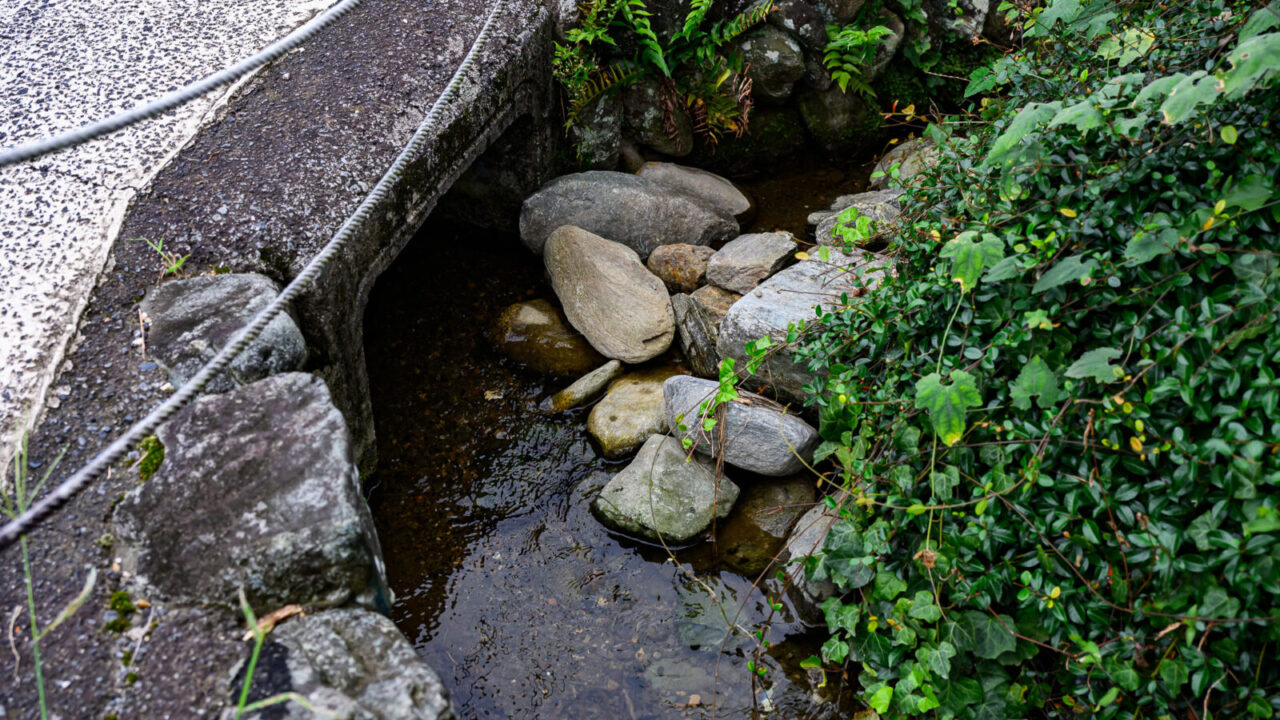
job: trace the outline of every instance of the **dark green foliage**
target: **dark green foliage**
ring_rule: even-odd
[[[1280,592],[1280,238],[1280,99],[1273,69],[1280,66],[1280,3],[1192,0],[1172,6],[1124,0],[1052,0],[1041,9],[1023,47],[972,75],[971,91],[999,91],[975,114],[929,130],[943,159],[907,197],[904,219],[890,248],[898,273],[877,291],[824,309],[801,339],[800,359],[828,379],[813,391],[832,482],[848,490],[843,512],[810,574],[833,580],[845,593],[825,606],[831,636],[823,655],[858,675],[866,703],[885,716],[1111,718],[1275,717],[1280,708],[1280,632],[1275,603]]]
[[[128,629],[131,625],[130,619],[132,615],[136,613],[136,608],[127,591],[117,591],[112,594],[108,605],[109,609],[116,612],[118,617],[105,623],[103,628],[110,632],[120,633]]]

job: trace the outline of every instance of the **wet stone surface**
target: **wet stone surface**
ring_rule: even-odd
[[[698,553],[669,553],[610,533],[591,515],[590,502],[626,462],[601,459],[585,431],[585,408],[549,417],[535,412],[539,401],[559,386],[500,357],[475,329],[506,304],[543,293],[540,264],[512,240],[466,247],[429,225],[435,245],[413,245],[375,288],[365,323],[381,464],[370,484],[372,506],[397,601],[392,616],[423,658],[440,674],[461,718],[749,718],[754,690],[746,667],[754,643],[729,631],[719,607],[750,633],[770,615],[767,598],[746,577],[722,569],[710,543]],[[754,686],[757,701],[767,692],[780,717],[846,717],[855,709],[851,700],[834,692],[836,681],[821,693],[846,699],[812,705],[813,688],[799,661],[818,650],[819,638],[801,634],[786,606],[771,617],[765,686]]]

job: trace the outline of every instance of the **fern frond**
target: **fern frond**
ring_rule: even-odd
[[[598,99],[611,90],[634,82],[644,74],[644,67],[626,60],[615,63],[593,74],[584,81],[570,101],[565,128],[571,127],[580,117],[583,111]]]
[[[715,0],[691,0],[691,7],[685,18],[682,29],[674,36],[672,40],[689,40],[697,32]]]

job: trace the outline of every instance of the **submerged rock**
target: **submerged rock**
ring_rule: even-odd
[[[604,456],[609,459],[621,458],[638,448],[652,435],[666,433],[668,429],[662,385],[667,378],[682,373],[678,368],[663,367],[630,373],[616,380],[610,385],[604,398],[592,408],[587,420],[587,430],[599,445]]]
[[[622,244],[634,250],[643,261],[657,246],[674,243],[706,245],[733,237],[737,232],[737,224],[730,215],[725,215],[695,198],[649,178],[619,172],[591,171],[559,177],[525,200],[520,217],[521,241],[539,255],[553,231],[562,226],[575,226]]]
[[[832,210],[824,214],[815,231],[816,242],[821,245],[842,245],[844,241],[835,231],[838,224],[838,216],[850,208],[856,208],[860,216],[870,217],[873,221],[872,230],[879,231],[884,229],[883,225],[897,220],[901,214],[900,189],[886,189],[843,196],[837,200],[838,209],[834,203]]]
[[[815,321],[814,306],[837,306],[846,292],[852,301],[878,286],[889,268],[889,262],[869,253],[857,251],[847,255],[833,248],[830,263],[813,260],[802,261],[774,275],[732,306],[721,324],[717,347],[720,357],[734,357],[740,368],[748,361],[744,344],[766,336],[779,343],[785,343],[789,324],[812,325]],[[767,384],[780,399],[799,403],[804,397],[803,386],[816,380],[803,365],[795,363],[792,348],[783,347],[769,355],[758,368],[755,378]]]
[[[605,239],[577,227],[565,226],[552,233],[546,244],[544,260],[552,285],[570,323],[583,334],[596,350],[607,357],[634,364],[653,358],[668,349],[674,337],[674,320],[668,294],[662,282],[641,264],[639,256],[628,247]]]
[[[680,347],[696,375],[709,378],[717,378],[720,359],[717,348],[720,324],[730,308],[742,295],[711,285],[707,285],[690,294],[678,294],[671,297],[675,320],[679,333]]]
[[[710,434],[701,429],[700,407],[704,401],[715,396],[719,384],[714,381],[687,376],[669,378],[664,384],[664,395],[669,426],[676,430],[677,437],[693,439],[695,449],[699,454],[713,458],[722,456],[725,462],[742,469],[762,475],[779,477],[801,472],[810,461],[819,439],[817,432],[807,423],[766,398],[741,390],[739,399],[726,403],[723,419]],[[682,432],[677,429],[683,424],[687,429]],[[718,442],[723,434],[723,448]]]
[[[538,372],[567,376],[583,373],[603,363],[605,359],[593,348],[583,335],[572,328],[562,312],[552,303],[543,298],[515,303],[505,309],[496,320],[491,331],[498,350],[506,356]]]
[[[637,174],[641,177],[655,181],[665,186],[693,197],[714,209],[722,215],[735,218],[741,226],[749,223],[755,212],[755,205],[748,196],[730,181],[720,176],[702,169],[664,162],[649,162],[642,166]]]
[[[280,624],[270,635],[259,656],[251,688],[251,701],[293,691],[337,717],[363,718],[369,720],[453,720],[457,719],[440,677],[418,657],[412,645],[387,617],[365,610],[348,608],[315,613]],[[253,717],[271,717],[283,720],[311,720],[317,714],[295,703],[284,703]],[[233,694],[243,685],[245,669],[242,665],[232,683]],[[233,720],[236,711],[230,708],[223,713],[224,720]]]
[[[744,485],[734,512],[717,533],[717,543],[723,552],[722,558],[728,566],[747,577],[756,577],[768,569],[786,540],[798,517],[811,506],[815,498],[814,482],[805,476],[787,479],[755,482]]]
[[[794,84],[805,75],[805,66],[803,53],[799,43],[787,33],[775,27],[766,25],[746,36],[739,44],[747,74],[752,79],[752,97],[765,102],[778,103],[785,102],[791,95]]]
[[[886,153],[876,164],[869,185],[873,188],[883,188],[891,184],[896,186],[908,185],[913,178],[936,163],[939,158],[939,151],[932,141],[922,138],[917,138],[901,144]],[[891,177],[891,172],[895,165],[897,169],[897,179]]]
[[[684,244],[674,244],[657,247],[650,255],[645,266],[662,280],[670,293],[692,293],[706,281],[707,260],[717,252],[710,247]]]
[[[726,477],[715,478],[715,468],[702,460],[686,461],[686,454],[679,441],[663,434],[648,437],[633,461],[601,490],[592,507],[603,522],[616,530],[653,540],[682,543],[695,537],[707,529],[714,518],[723,518],[728,515],[739,493],[739,487]]]
[[[539,408],[544,412],[553,413],[562,412],[584,404],[604,390],[607,385],[621,375],[624,369],[623,364],[616,360],[611,360],[605,364],[582,377],[566,388],[545,399]]]
[[[243,586],[252,606],[273,608],[292,603],[330,606],[353,602],[384,611],[391,605],[381,553],[370,514],[361,493],[347,428],[323,381],[308,374],[288,372],[221,395],[205,396],[179,411],[156,432],[166,452],[158,471],[146,482],[128,493],[115,509],[114,519],[125,567],[162,597],[193,603],[238,607],[237,590]]]
[[[148,352],[168,370],[170,383],[179,388],[186,383],[243,327],[276,298],[281,288],[270,278],[254,274],[225,274],[170,281],[153,288],[140,305],[141,312],[150,319],[150,327],[146,336]],[[306,358],[305,341],[293,318],[288,312],[278,315],[250,345],[233,360],[228,369],[209,382],[203,390],[207,393],[223,392],[276,374],[300,369]]]
[[[798,246],[793,235],[788,232],[773,232],[742,235],[727,244],[707,261],[707,280],[717,286],[742,295],[752,290],[762,281],[782,268],[790,261]]]
[[[826,534],[839,517],[838,511],[828,508],[825,503],[819,502],[799,518],[780,555],[781,564],[788,566],[787,574],[790,585],[787,592],[801,619],[812,625],[820,625],[825,622],[821,607],[823,602],[836,594],[836,585],[828,580],[814,582],[808,579],[805,573],[803,559],[822,550]]]

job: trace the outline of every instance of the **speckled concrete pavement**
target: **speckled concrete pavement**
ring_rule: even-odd
[[[43,408],[49,387],[133,197],[217,110],[230,91],[216,91],[165,116],[59,154],[0,172],[0,462],[8,469],[17,431],[30,427]],[[0,146],[7,147],[64,131],[134,106],[239,60],[284,35],[331,4],[333,0],[39,0],[0,0]]]

